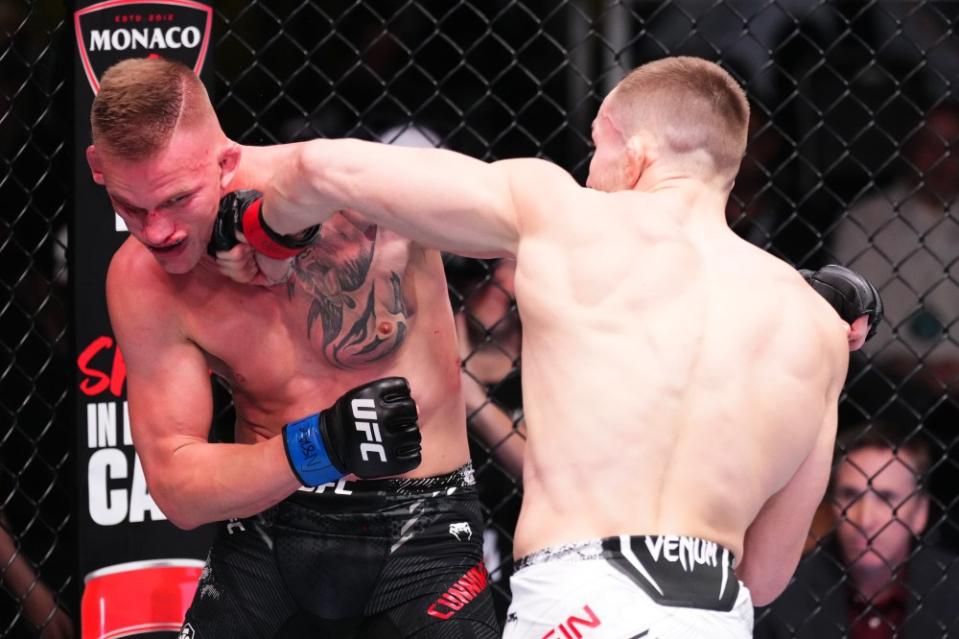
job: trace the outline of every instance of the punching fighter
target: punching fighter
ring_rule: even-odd
[[[285,262],[284,285],[251,289],[223,277],[208,251],[217,218],[228,219],[239,189],[266,189],[276,168],[298,158],[301,146],[242,147],[224,134],[203,85],[187,66],[161,59],[131,59],[105,72],[91,112],[93,143],[86,151],[90,169],[131,233],[111,261],[107,281],[109,314],[126,363],[132,434],[152,496],[171,522],[186,529],[208,522],[222,522],[184,626],[184,636],[208,638],[491,638],[499,636],[482,559],[483,520],[469,460],[454,327],[439,254],[368,222],[343,214],[295,238],[261,236]],[[233,444],[208,442],[213,415],[210,370],[230,386],[236,413]],[[254,239],[265,229],[249,226],[242,229]],[[447,597],[467,585],[469,597]]]
[[[605,98],[591,127],[595,148],[585,189],[561,168],[541,159],[516,159],[487,163],[446,150],[398,148],[354,140],[316,140],[303,145],[278,168],[259,205],[263,223],[279,235],[295,234],[351,209],[367,223],[384,226],[424,244],[468,256],[516,256],[515,294],[522,323],[523,396],[528,438],[523,469],[524,496],[514,544],[518,567],[511,581],[513,597],[504,635],[507,639],[587,635],[594,638],[751,637],[752,605],[768,603],[783,590],[799,559],[812,516],[827,484],[841,391],[851,350],[859,347],[880,316],[875,290],[843,269],[806,274],[812,287],[793,268],[737,237],[725,224],[725,205],[745,149],[749,107],[740,86],[718,65],[695,58],[668,58],[636,68]],[[222,271],[240,279],[282,267],[262,254],[236,249],[220,255]],[[846,318],[842,319],[816,291],[829,293]]]

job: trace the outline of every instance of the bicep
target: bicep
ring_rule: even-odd
[[[177,448],[185,444],[207,441],[212,417],[212,395],[208,367],[201,351],[175,328],[171,320],[143,310],[142,304],[132,308],[113,294],[110,303],[111,320],[118,344],[126,362],[128,399],[134,445],[148,475],[156,467],[168,462]]]
[[[309,187],[290,186],[288,190],[304,194],[288,198],[300,206],[334,210],[353,209],[369,221],[387,228],[424,245],[471,256],[504,255],[511,253],[516,243],[516,228],[507,180],[487,163],[450,150],[410,148],[350,139],[335,140],[314,140],[303,146],[297,160],[297,181],[304,180]]]
[[[312,180],[316,191],[327,194],[335,208],[354,208],[368,220],[387,227],[424,245],[455,253],[477,257],[516,255],[523,230],[523,219],[532,203],[563,186],[575,183],[565,171],[543,160],[525,159],[488,163],[457,152],[441,149],[413,149],[352,140],[320,141],[304,150],[305,172]]]
[[[151,467],[169,462],[178,447],[192,443],[203,443],[207,441],[212,419],[212,394],[208,370],[204,359],[194,345],[176,345],[169,347],[149,365],[128,364],[128,395],[131,419],[131,428],[135,446],[148,473]]]

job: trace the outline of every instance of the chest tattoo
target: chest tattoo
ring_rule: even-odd
[[[339,224],[325,224],[315,245],[294,260],[294,275],[287,284],[290,300],[304,294],[308,302],[305,331],[307,338],[333,364],[341,367],[352,368],[379,361],[397,350],[406,338],[411,311],[404,295],[402,270],[406,264],[380,264],[377,260],[377,242],[376,227],[360,230],[347,222],[338,220]]]

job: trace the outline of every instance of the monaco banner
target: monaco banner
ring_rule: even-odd
[[[125,0],[108,0],[77,10],[73,16],[80,57],[87,81],[95,93],[98,89],[98,79],[104,70],[120,60],[132,57],[161,56],[183,62],[199,74],[203,69],[210,41],[212,22],[212,7],[188,0],[147,2],[129,2]]]
[[[137,615],[124,613],[123,619],[135,619],[127,629],[117,626],[117,605],[126,610],[126,603],[111,604],[103,575],[129,574],[129,566],[191,566],[190,578],[195,579],[197,560],[204,557],[212,535],[210,527],[185,533],[168,522],[149,494],[141,466],[132,446],[130,417],[126,400],[126,366],[110,327],[105,300],[106,273],[112,255],[128,236],[115,214],[104,189],[93,182],[84,152],[90,143],[89,114],[103,71],[125,58],[157,56],[178,60],[190,66],[210,87],[212,76],[210,57],[212,6],[206,3],[183,0],[79,2],[74,15],[77,54],[75,60],[75,201],[70,243],[72,256],[70,274],[75,295],[75,318],[77,399],[78,533],[78,581],[97,584],[95,606],[84,601],[83,637],[177,637],[179,619],[168,614],[161,620],[149,619],[149,609],[138,622]],[[88,608],[101,616],[94,622],[85,615]]]

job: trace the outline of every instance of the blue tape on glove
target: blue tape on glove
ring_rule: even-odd
[[[347,474],[337,469],[331,460],[323,441],[319,426],[320,414],[315,414],[301,420],[289,424],[283,429],[285,451],[292,468],[303,485],[312,487],[337,480]]]

